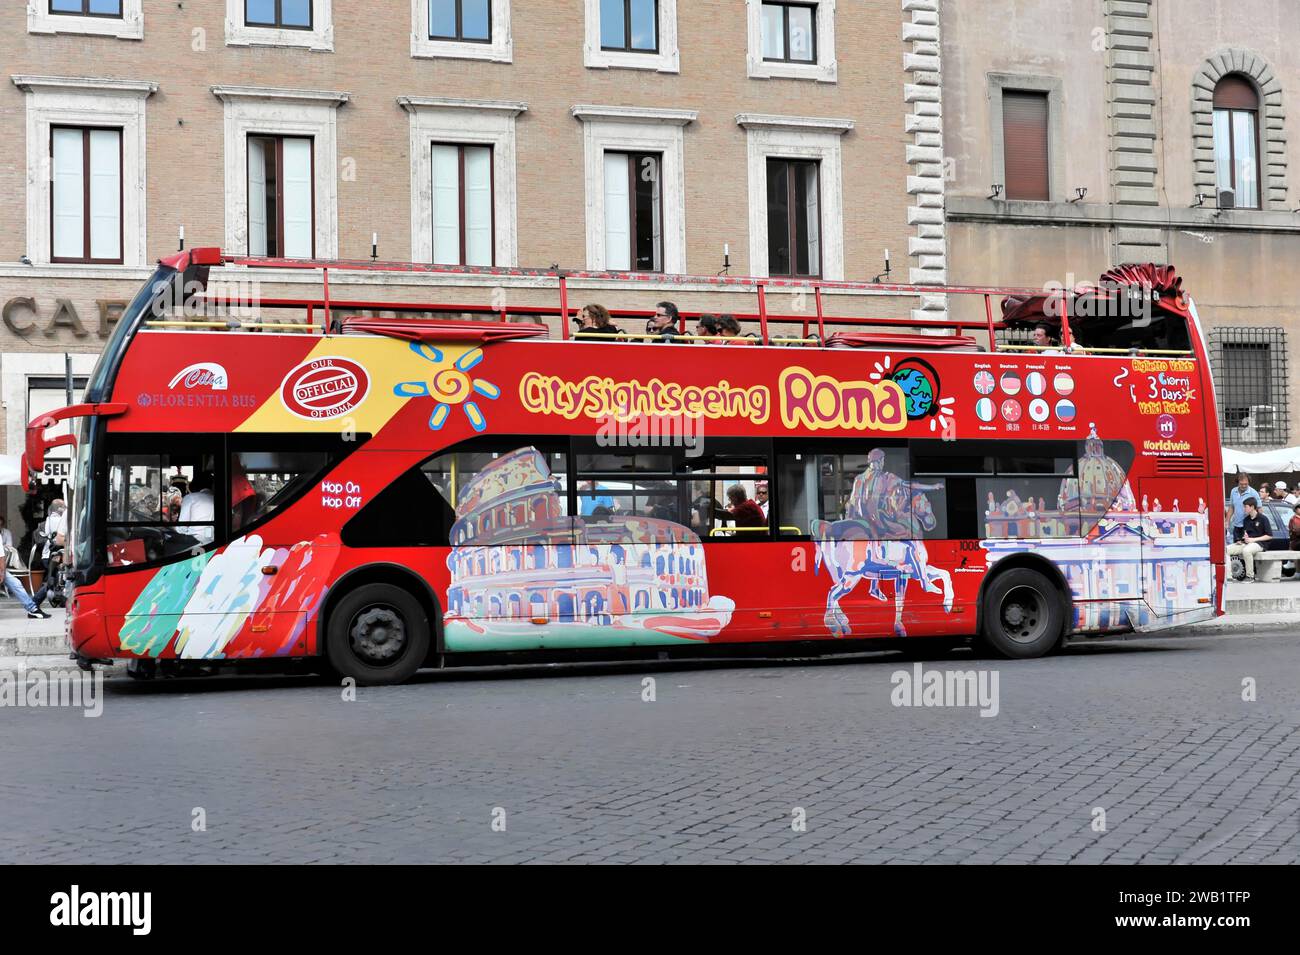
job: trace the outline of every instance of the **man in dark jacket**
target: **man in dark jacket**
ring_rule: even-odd
[[[679,312],[677,306],[673,303],[666,300],[657,304],[655,314],[647,323],[646,334],[658,336],[657,341],[667,343],[689,343],[678,341],[679,332]]]
[[[1267,517],[1258,508],[1258,502],[1253,496],[1243,502],[1244,511],[1243,536],[1239,541],[1228,547],[1227,552],[1229,556],[1241,556],[1244,564],[1245,577],[1247,581],[1255,581],[1255,556],[1263,551],[1264,545],[1272,539],[1272,529]]]

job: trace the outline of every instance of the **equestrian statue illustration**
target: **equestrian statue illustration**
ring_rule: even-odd
[[[812,534],[817,542],[814,572],[818,574],[824,561],[833,582],[828,594],[825,622],[836,637],[851,636],[848,618],[838,604],[864,579],[870,581],[869,596],[882,601],[886,599],[879,582],[891,580],[894,590],[895,615],[894,634],[900,637],[906,636],[903,617],[908,581],[917,580],[926,592],[942,594],[944,611],[950,613],[954,602],[951,575],[945,570],[929,565],[925,543],[912,537],[936,527],[936,517],[926,493],[942,489],[938,486],[910,482],[885,469],[885,452],[877,447],[868,454],[867,469],[855,478],[842,521],[814,521]]]

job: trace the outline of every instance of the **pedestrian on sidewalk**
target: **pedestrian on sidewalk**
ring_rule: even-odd
[[[1289,537],[1289,549],[1293,551],[1300,550],[1300,501],[1294,505],[1294,515],[1290,520],[1288,525]]]
[[[17,600],[26,610],[28,619],[49,619],[51,615],[40,608],[40,604],[45,599],[47,587],[40,588],[35,595],[29,595],[24,587],[10,571],[7,562],[4,557],[0,554],[0,572],[3,576],[3,586],[8,593]]]
[[[1231,537],[1233,542],[1238,541],[1240,536],[1237,532],[1243,525],[1245,516],[1244,501],[1248,498],[1254,498],[1258,501],[1262,496],[1253,490],[1250,484],[1250,475],[1244,472],[1239,472],[1237,476],[1237,486],[1231,491],[1228,512],[1228,524],[1232,531]]]
[[[1251,496],[1243,501],[1245,515],[1243,523],[1243,535],[1241,540],[1228,547],[1227,553],[1231,556],[1242,556],[1245,569],[1245,580],[1249,582],[1255,581],[1255,556],[1264,550],[1263,544],[1272,539],[1271,526],[1267,517],[1258,510],[1258,500]]]

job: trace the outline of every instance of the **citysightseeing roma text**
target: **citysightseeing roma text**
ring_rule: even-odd
[[[577,381],[532,371],[520,379],[519,393],[523,408],[533,414],[557,414],[571,421],[584,416],[594,420],[627,421],[646,416],[719,419],[744,418],[757,425],[767,422],[773,403],[770,389],[766,385],[737,386],[724,379],[708,385],[685,385],[656,378],[620,380],[592,375]],[[833,429],[894,432],[903,430],[907,425],[906,402],[902,389],[893,381],[844,381],[792,366],[781,371],[777,390],[781,421],[786,428]]]

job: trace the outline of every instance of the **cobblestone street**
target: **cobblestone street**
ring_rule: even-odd
[[[259,677],[135,684],[118,676],[106,681],[103,717],[91,720],[72,709],[3,709],[0,743],[4,862],[596,862],[1296,862],[1300,857],[1300,652],[1292,639],[1280,634],[1085,645],[1044,660],[1013,663],[956,655],[923,666],[999,671],[1000,713],[987,719],[975,709],[894,707],[890,674],[914,666],[893,654],[814,662],[427,673],[408,686],[358,690],[357,702],[343,702],[339,688],[309,679]],[[1242,680],[1258,681],[1258,702],[1242,702]],[[644,677],[655,677],[656,702],[642,702]],[[1105,809],[1106,832],[1092,830],[1096,808]],[[793,828],[797,808],[806,811],[806,831]],[[191,831],[200,807],[207,831]]]

